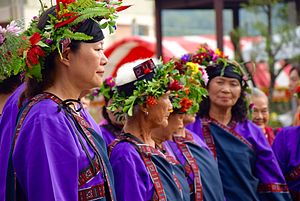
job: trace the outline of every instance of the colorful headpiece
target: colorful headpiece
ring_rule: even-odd
[[[104,96],[106,102],[112,98],[113,94],[113,87],[115,87],[115,83],[114,78],[110,76],[111,77],[107,77],[99,88],[94,89],[88,96],[89,99],[92,100],[93,100],[100,95],[100,94]]]
[[[11,76],[19,74],[23,64],[21,59],[19,58],[23,56],[23,50],[27,48],[29,46],[28,45],[24,37],[21,37],[20,35],[23,29],[23,24],[21,21],[17,22],[16,21],[12,21],[6,28],[4,28],[0,26],[0,82],[10,77]]]
[[[169,84],[170,80],[169,76],[172,66],[168,64],[166,65],[158,64],[160,65],[155,65],[153,61],[150,59],[134,67],[130,64],[123,67],[118,70],[116,78],[116,86],[112,104],[109,108],[111,111],[115,111],[119,108],[122,108],[122,113],[128,114],[131,117],[133,113],[133,109],[134,105],[139,104],[155,105],[158,98],[164,94],[165,94],[168,89]]]
[[[115,30],[116,24],[117,12],[127,8],[130,6],[121,6],[122,2],[121,0],[99,2],[95,0],[57,0],[56,9],[51,13],[48,9],[50,19],[44,29],[40,30],[38,27],[38,19],[34,18],[29,28],[26,32],[26,34],[29,39],[29,47],[24,52],[25,63],[24,63],[26,75],[30,77],[34,77],[37,79],[41,79],[41,68],[43,68],[45,57],[56,51],[61,55],[64,49],[73,41],[95,42],[103,39],[104,37],[101,29],[108,28],[111,34]],[[99,21],[103,19],[103,23],[101,25]]]

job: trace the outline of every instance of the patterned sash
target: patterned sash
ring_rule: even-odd
[[[192,172],[194,176],[194,182],[193,189],[191,189],[191,192],[193,192],[195,196],[195,201],[203,201],[203,190],[201,181],[201,177],[199,168],[196,160],[190,151],[190,150],[186,142],[189,142],[194,143],[192,134],[186,130],[186,138],[181,137],[177,136],[173,136],[173,138],[176,143],[178,147],[182,153],[186,161],[184,168],[188,176]]]
[[[83,118],[74,112],[70,115],[72,115],[80,125],[92,146],[91,146],[94,151],[96,156],[92,162],[93,163],[83,170],[80,171],[78,181],[78,186],[81,187],[96,176],[101,170],[104,172],[106,181],[108,186],[111,200],[113,201],[114,197],[112,191],[112,187],[108,178],[107,170],[102,158],[98,153],[95,143],[91,134],[87,129],[91,127]],[[43,93],[35,96],[30,101],[23,111],[18,122],[14,139],[13,148],[14,149],[16,143],[18,138],[24,121],[31,108],[36,104],[41,101],[45,99],[49,99],[53,101],[59,105],[62,103],[62,100],[52,94],[48,93]],[[79,190],[78,195],[80,200],[87,201],[85,200],[90,200],[98,198],[102,198],[105,197],[105,188],[104,184],[100,184],[88,188]],[[15,180],[16,184],[16,173],[14,171]]]
[[[236,125],[236,121],[232,121],[226,126],[211,118],[203,118],[202,120],[201,118],[202,126],[203,136],[206,143],[209,148],[212,152],[214,156],[215,159],[217,159],[217,153],[216,148],[213,137],[210,130],[209,125],[212,123],[220,127],[224,130],[236,137],[238,139],[245,144],[252,150],[254,151],[252,144],[247,141],[244,137],[237,133],[234,129]]]
[[[167,197],[161,180],[159,176],[159,174],[155,165],[151,158],[153,155],[157,155],[162,157],[166,159],[169,163],[174,164],[175,161],[170,161],[170,158],[168,158],[162,153],[153,147],[146,144],[142,144],[137,141],[131,137],[125,134],[122,134],[109,145],[109,155],[110,155],[112,151],[117,144],[121,142],[128,142],[134,145],[134,146],[139,153],[150,175],[151,179],[153,182],[154,188],[155,190],[153,198],[154,201],[167,201]],[[181,191],[181,185],[180,185],[178,180],[174,173],[173,173],[175,184],[176,182],[177,188],[178,186]]]

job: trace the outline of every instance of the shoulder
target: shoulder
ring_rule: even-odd
[[[284,139],[292,139],[299,138],[300,140],[300,126],[291,126],[289,127],[285,127],[280,130],[277,134],[275,139],[276,141],[280,140],[280,141]]]
[[[141,158],[139,153],[136,148],[132,143],[123,141],[116,144],[111,151],[111,153],[110,158],[114,160],[126,159],[131,160],[129,159],[134,159]],[[112,143],[113,144],[115,141]]]

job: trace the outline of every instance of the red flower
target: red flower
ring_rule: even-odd
[[[184,98],[180,101],[181,109],[180,107],[180,112],[184,112],[183,113],[187,112],[187,111],[193,104],[193,103],[190,99],[186,98]]]
[[[27,53],[27,57],[26,62],[27,63],[30,68],[32,63],[34,65],[35,65],[39,63],[39,58],[40,56],[44,57],[45,55],[45,53],[40,46],[33,46],[32,49],[31,47]]]
[[[152,96],[148,96],[146,100],[146,104],[149,106],[152,106],[157,104],[157,102],[156,98]]]
[[[169,86],[169,90],[177,91],[183,88],[182,84],[181,86],[178,80],[175,80],[172,82],[171,83]]]
[[[146,69],[145,68],[143,72],[145,73],[143,74],[147,74],[151,73],[151,69],[147,68]]]
[[[59,23],[58,23],[54,26],[56,29],[64,26],[69,24],[74,21],[74,20],[78,18],[78,16],[73,16],[75,17],[72,17],[66,20]]]
[[[75,3],[77,1],[75,0],[60,0],[60,2],[64,4],[64,5],[72,3]]]
[[[32,46],[36,45],[41,39],[41,35],[39,33],[35,32],[30,38],[31,39],[29,39]]]
[[[184,90],[187,96],[188,94],[189,96],[190,90],[190,88],[186,87]]]
[[[295,92],[298,94],[300,93],[300,86],[299,84],[296,88]]]
[[[130,7],[131,7],[131,5],[127,5],[125,6],[121,6],[116,8],[116,11],[119,12],[125,10]]]

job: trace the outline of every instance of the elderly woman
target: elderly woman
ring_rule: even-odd
[[[245,73],[241,66],[235,62],[224,59],[218,59],[215,64],[211,64],[206,68],[209,78],[207,88],[209,96],[201,102],[200,106],[199,115],[194,124],[187,126],[204,140],[218,162],[219,171],[222,179],[223,187],[226,199],[231,201],[240,200],[270,200],[274,201],[279,200],[290,200],[290,196],[282,173],[270,146],[261,130],[247,119],[247,105],[245,101],[245,94],[247,87],[245,80]]]
[[[49,9],[41,15],[38,21],[34,20],[26,33],[29,39],[27,49],[23,50],[26,79],[26,87],[21,97],[20,103],[29,100],[22,107],[18,116],[17,128],[12,140],[2,145],[1,154],[10,152],[6,182],[6,200],[99,200],[115,200],[113,177],[106,151],[106,147],[96,123],[90,119],[81,107],[79,100],[82,92],[101,85],[104,69],[107,59],[103,53],[103,33],[100,27],[99,20],[105,18],[109,20],[114,19],[117,4],[112,5],[91,1],[83,6],[83,1],[58,1],[56,6]],[[89,11],[94,11],[94,16],[89,15]],[[109,21],[110,25],[114,22]]]
[[[132,201],[165,200],[186,200],[184,193],[185,187],[183,187],[176,175],[172,162],[161,152],[155,148],[155,142],[152,138],[152,130],[157,127],[162,126],[164,127],[168,125],[168,119],[172,106],[170,102],[168,89],[169,79],[168,75],[170,70],[168,65],[160,66],[156,67],[151,59],[135,67],[131,66],[126,66],[118,70],[116,80],[117,90],[113,98],[113,102],[110,109],[114,110],[118,108],[122,108],[122,112],[126,114],[125,123],[123,128],[124,132],[110,145],[110,160],[115,176],[116,194],[119,201],[125,200]]]
[[[252,120],[255,124],[261,128],[264,134],[270,145],[272,145],[273,142],[275,137],[274,132],[272,128],[268,126],[269,118],[269,103],[268,98],[265,94],[264,92],[257,88],[253,88],[252,91],[251,98],[251,102],[253,105]]]
[[[300,145],[300,126],[295,126],[293,127],[287,127],[282,129],[277,135],[272,146],[275,155],[277,159],[283,173],[285,177],[291,194],[294,201],[299,201],[300,199],[300,156],[299,143]]]
[[[196,201],[200,201],[204,200],[209,201],[224,201],[224,197],[221,179],[218,169],[218,165],[207,146],[205,144],[198,136],[184,128],[184,120],[186,122],[195,121],[194,117],[199,108],[199,104],[203,96],[207,94],[206,90],[202,87],[204,84],[203,78],[205,75],[205,70],[201,68],[197,63],[189,62],[184,65],[182,71],[183,77],[173,81],[170,89],[171,93],[171,100],[174,111],[169,117],[169,122],[167,127],[162,127],[158,128],[153,131],[153,138],[157,145],[165,149],[167,153],[175,157],[184,168],[186,177],[190,187],[190,199]],[[179,71],[171,71],[176,73],[172,77],[178,77]],[[169,140],[168,142],[163,144],[165,147],[162,146],[162,141]]]

